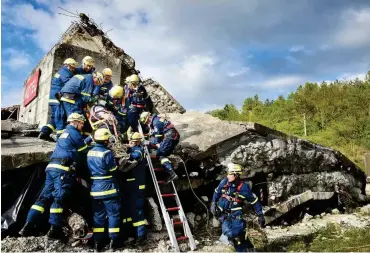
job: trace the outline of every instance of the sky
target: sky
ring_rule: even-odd
[[[258,94],[261,99],[276,99],[280,94],[285,96],[306,82],[317,82],[341,79],[363,78],[370,69],[370,1],[366,0],[214,0],[158,0],[154,1],[138,0],[35,0],[31,1],[9,0],[2,0],[1,75],[2,107],[21,103],[21,91],[25,80],[34,67],[59,39],[61,35],[75,19],[58,13],[64,12],[58,6],[74,13],[81,12],[87,14],[106,31],[113,42],[136,60],[136,66],[144,78],[152,77],[159,82],[188,110],[206,111],[222,107],[229,102],[241,107],[245,98]]]

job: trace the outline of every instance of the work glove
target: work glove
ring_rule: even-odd
[[[266,227],[265,222],[266,224],[264,216],[262,214],[258,216],[258,221],[261,228],[265,228]]]
[[[215,217],[216,215],[216,203],[214,202],[211,203],[210,211]]]

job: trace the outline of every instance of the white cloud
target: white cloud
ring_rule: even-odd
[[[242,68],[234,72],[229,72],[228,71],[227,76],[232,77],[234,77],[238,76],[243,75],[250,71],[250,68],[248,67],[242,67]]]
[[[269,79],[262,83],[263,86],[271,88],[285,88],[293,86],[297,86],[304,83],[307,79],[303,77],[299,76],[280,76],[278,77],[277,77]]]
[[[12,70],[17,70],[24,67],[28,66],[30,63],[30,57],[25,51],[21,50],[17,50],[13,48],[9,48],[3,51],[7,59],[7,66]]]
[[[301,45],[294,45],[296,46],[292,46],[289,50],[291,52],[295,52],[304,51],[305,49],[305,47]]]
[[[342,26],[340,30],[335,34],[335,39],[338,44],[342,46],[348,47],[367,46],[370,42],[370,8],[365,8],[358,10],[353,10],[353,9],[345,11],[342,15]]]

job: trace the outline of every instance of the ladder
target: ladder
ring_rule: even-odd
[[[161,168],[154,168],[152,161],[152,157],[154,160],[157,156],[151,156],[148,147],[144,144],[144,151],[148,162],[149,170],[151,174],[161,210],[165,223],[173,250],[176,252],[180,251],[178,243],[180,241],[188,241],[188,244],[191,250],[196,250],[196,245],[184,212],[173,181],[168,185],[172,189],[172,193],[162,193],[160,187],[161,186],[165,185],[165,181],[158,181],[157,179],[156,172],[165,171]],[[174,197],[176,202],[176,207],[166,207],[164,202],[164,198],[171,198]],[[183,236],[177,237],[175,233],[175,226],[179,226],[181,225],[183,229]],[[175,211],[179,215],[180,221],[175,221],[171,218],[170,213],[174,213]],[[144,135],[139,121],[138,128],[139,132],[143,138]]]

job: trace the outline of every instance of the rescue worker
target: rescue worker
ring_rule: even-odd
[[[117,85],[114,85],[109,91],[109,95],[107,99],[108,101],[106,108],[112,112],[115,116],[117,120],[118,129],[120,133],[120,134],[124,134],[127,130],[128,128],[127,119],[127,109],[123,103],[122,98],[124,94],[124,90],[121,86]]]
[[[102,85],[100,86],[96,86],[95,89],[94,93],[98,94],[99,95],[99,99],[106,100],[107,100],[109,90],[113,87],[113,84],[111,80],[112,76],[112,70],[109,68],[105,68],[102,73],[103,74],[103,78],[104,80]]]
[[[93,58],[90,56],[85,56],[82,61],[82,65],[81,66],[76,68],[76,74],[84,75],[89,74],[93,74],[91,73],[95,72],[95,68],[94,66],[95,62]]]
[[[125,86],[126,102],[126,108],[128,108],[128,124],[132,127],[133,131],[137,131],[138,121],[141,114],[145,108],[149,111],[152,111],[153,107],[153,103],[144,86],[140,82],[138,75],[134,74],[126,79],[127,85]]]
[[[145,142],[149,147],[157,149],[156,157],[160,159],[162,166],[169,175],[166,183],[170,183],[172,181],[177,179],[178,177],[174,171],[173,166],[171,162],[168,157],[173,151],[178,143],[180,139],[180,135],[171,122],[166,119],[155,114],[151,116],[149,112],[143,112],[140,116],[140,122],[148,126],[152,131],[152,137],[154,137],[154,141],[149,141]]]
[[[57,131],[57,135],[59,135],[63,132],[65,125],[65,120],[71,113],[75,112],[83,114],[83,110],[84,106],[88,103],[93,103],[97,101],[97,97],[93,95],[93,89],[94,85],[101,85],[103,81],[103,77],[102,74],[98,72],[94,72],[93,74],[83,75],[76,75],[71,78],[64,86],[61,90],[59,94],[60,103],[56,111],[55,116],[55,120]]]
[[[234,247],[237,252],[246,252],[248,248],[253,248],[252,243],[246,237],[246,223],[243,217],[243,206],[245,201],[250,202],[254,207],[255,212],[257,213],[260,226],[265,228],[265,219],[262,210],[262,206],[247,184],[241,180],[242,168],[239,164],[229,163],[228,166],[228,177],[223,179],[215,190],[211,204],[211,213],[215,216],[219,216],[220,220],[222,223],[222,236],[219,238],[227,238],[226,240],[232,241]]]
[[[92,181],[91,190],[90,194],[93,199],[93,205],[92,205],[94,217],[94,226],[93,230],[94,238],[94,245],[96,250],[98,251],[102,250],[103,246],[106,219],[108,216],[108,229],[110,240],[110,248],[115,249],[120,246],[119,239],[121,219],[120,218],[120,210],[119,191],[115,176],[117,168],[113,153],[107,146],[111,134],[109,130],[104,128],[101,128],[95,131],[94,136],[95,146],[87,153],[87,161]]]
[[[58,72],[53,76],[51,83],[49,98],[49,104],[51,113],[50,114],[50,120],[47,125],[43,126],[40,133],[38,138],[43,139],[48,139],[51,133],[55,131],[56,127],[55,120],[55,111],[59,103],[55,96],[63,87],[65,83],[69,81],[72,77],[78,64],[73,58],[69,58],[64,61],[64,66],[60,68]]]
[[[60,239],[65,238],[62,230],[63,220],[64,202],[66,198],[71,192],[72,187],[76,180],[75,177],[76,164],[80,163],[81,159],[86,152],[88,147],[87,145],[91,143],[91,138],[83,139],[80,133],[82,129],[85,119],[83,115],[76,113],[72,113],[68,118],[69,124],[64,132],[57,141],[55,149],[51,156],[51,160],[46,169],[46,180],[40,195],[35,203],[29,211],[25,225],[19,233],[23,236],[37,235],[37,226],[44,211],[50,206],[50,212],[49,221],[51,227],[47,235],[49,238]]]
[[[129,155],[129,161],[136,161],[136,166],[130,170],[125,174],[126,180],[124,184],[124,190],[129,193],[126,197],[125,195],[124,203],[128,203],[128,207],[124,206],[123,215],[123,221],[126,233],[130,230],[129,226],[131,222],[134,230],[136,243],[142,242],[146,240],[147,233],[146,228],[146,221],[144,213],[144,201],[146,185],[146,173],[147,171],[145,155],[143,147],[141,145],[141,136],[138,132],[134,132],[130,137],[129,148],[127,152]]]

